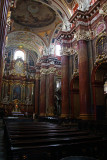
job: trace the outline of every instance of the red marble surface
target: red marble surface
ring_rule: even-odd
[[[43,76],[42,74],[40,81],[41,81],[40,84],[40,115],[45,115],[46,111],[46,78],[45,73]]]
[[[80,114],[90,114],[90,107],[91,109],[90,100],[90,91],[89,76],[88,62],[87,49],[87,45],[86,41],[82,40],[81,40],[79,41],[78,42],[79,50],[78,55],[79,53],[79,84],[80,100]]]
[[[61,57],[62,69],[62,82],[61,80],[62,85],[61,90],[62,88],[62,113],[60,114],[64,115],[68,115],[69,113],[69,73],[68,69],[69,65],[69,57],[64,55]]]
[[[53,108],[54,110],[54,73],[51,73],[49,76],[49,107]]]
[[[39,98],[40,94],[39,96],[40,92],[39,94],[40,88],[40,81],[37,79],[35,83],[35,113],[38,114],[39,102]]]

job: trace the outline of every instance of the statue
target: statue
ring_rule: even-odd
[[[79,5],[78,9],[82,11],[84,11],[88,10],[91,5],[91,3],[90,5],[91,0],[77,0],[77,1]]]

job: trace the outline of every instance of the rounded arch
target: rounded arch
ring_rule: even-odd
[[[106,77],[105,79],[105,75],[107,75],[107,66],[107,62],[103,62],[101,63],[100,63],[96,66],[93,68],[91,79],[92,84],[93,100],[93,106],[95,117],[98,120],[103,120],[105,117],[105,102],[104,98],[105,100],[104,89],[104,84],[107,79],[107,76]],[[106,107],[106,111],[107,113],[107,109]]]
[[[23,46],[23,48],[24,48],[35,51],[38,55],[39,58],[41,55],[40,47],[41,49],[41,47],[45,48],[44,47],[46,48],[46,45],[44,41],[37,35],[31,32],[27,31],[12,31],[14,32],[10,32],[8,35],[8,42],[6,47],[13,46],[17,47],[19,46]]]

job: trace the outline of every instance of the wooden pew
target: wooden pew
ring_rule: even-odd
[[[80,131],[82,132],[68,132],[62,133],[64,132],[58,133],[49,133],[39,134],[35,134],[33,131],[31,134],[25,135],[17,135],[19,134],[15,135],[17,134],[11,135],[10,136],[11,141],[12,140],[17,139],[29,139],[27,138],[33,139],[38,138],[36,139],[41,138],[56,137],[70,137],[79,136],[83,135],[81,136],[87,135],[90,133],[88,132],[83,131],[85,132]]]
[[[57,125],[52,125],[48,123],[31,123],[29,122],[27,126],[27,123],[6,123],[6,131],[8,134],[8,139],[10,148],[9,153],[11,153],[10,158],[14,160],[19,159],[26,159],[31,160],[34,158],[38,160],[46,160],[44,159],[51,160],[49,159],[58,160],[63,157],[63,154],[67,155],[72,153],[73,154],[78,154],[83,153],[82,149],[83,150],[87,148],[87,150],[93,147],[93,148],[102,143],[103,143],[102,137],[100,136],[90,135],[89,132],[81,132],[77,129],[68,128],[64,128]],[[91,151],[87,151],[87,155],[91,153]]]

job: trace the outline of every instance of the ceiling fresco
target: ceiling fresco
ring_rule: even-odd
[[[15,4],[11,9],[11,29],[9,34],[8,35],[8,41],[7,46],[22,46],[27,49],[36,51],[40,57],[44,52],[44,50],[49,50],[50,52],[50,47],[54,52],[54,49],[56,42],[55,40],[60,30],[65,31],[65,32],[70,30],[71,26],[69,20],[74,12],[74,8],[75,10],[78,8],[77,3],[81,8],[81,4],[83,9],[84,9],[85,5],[82,4],[86,1],[84,0],[14,0]],[[88,5],[91,0],[86,0]]]
[[[12,32],[8,34],[8,41],[6,45],[6,47],[13,46],[18,46],[16,47],[21,46],[24,48],[26,48],[37,52],[37,53],[39,56],[40,52],[39,50],[41,49],[41,46],[46,48],[46,46],[44,42],[36,35],[30,32],[22,31],[14,31],[16,32]],[[42,53],[42,50],[41,51]]]
[[[17,3],[16,10],[15,8],[12,12],[11,18],[16,22],[19,24],[23,25],[24,26],[34,27],[35,28],[44,27],[54,22],[56,18],[56,14],[52,9],[45,5],[39,2],[26,0],[22,1],[23,0],[19,0]]]

